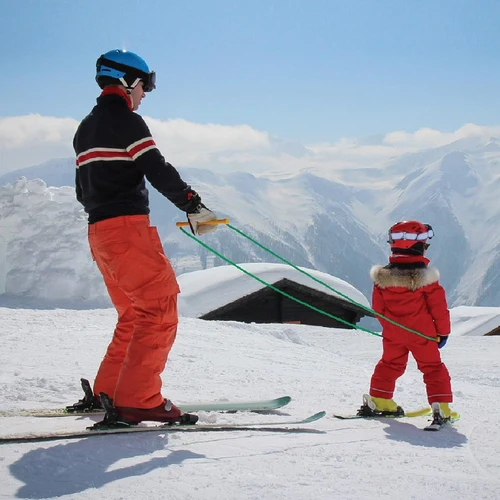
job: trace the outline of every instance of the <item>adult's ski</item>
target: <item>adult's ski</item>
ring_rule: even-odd
[[[191,402],[175,405],[184,412],[194,412],[201,411],[212,412],[263,411],[269,411],[281,408],[289,404],[292,398],[289,395],[277,398],[260,400],[236,401],[225,401]],[[54,409],[25,409],[0,412],[0,417],[8,417],[19,416],[49,418],[53,417],[88,416],[105,414],[103,409],[88,411],[74,412],[70,412],[65,408],[56,408]]]
[[[18,435],[14,435],[0,436],[0,444],[49,441],[93,437],[115,434],[156,433],[188,432],[239,431],[250,431],[295,432],[318,432],[312,429],[306,429],[299,427],[311,423],[323,418],[326,414],[325,410],[301,419],[285,420],[278,421],[226,424],[163,425],[144,426],[117,428],[105,428],[97,429],[87,428],[86,430],[70,431],[58,431],[42,433],[29,433]]]

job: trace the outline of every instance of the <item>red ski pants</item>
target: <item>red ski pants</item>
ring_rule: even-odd
[[[162,382],[160,376],[164,369],[168,355],[175,340],[178,322],[177,299],[179,289],[173,269],[165,255],[156,228],[149,225],[149,216],[135,215],[112,218],[89,225],[89,242],[92,254],[102,275],[110,297],[118,313],[118,319],[113,337],[95,378],[94,393],[104,392],[114,399],[114,405],[139,408],[152,408],[161,404],[164,398],[161,393]]]
[[[423,374],[429,404],[436,402],[451,403],[453,400],[450,376],[446,366],[442,363],[437,343],[414,335],[408,344],[399,343],[391,338],[383,337],[383,356],[376,366],[370,383],[370,395],[379,398],[392,399],[397,379],[404,374],[407,364],[410,351],[416,361],[418,368]]]

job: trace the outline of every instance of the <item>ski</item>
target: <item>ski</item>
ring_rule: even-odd
[[[423,428],[425,429],[422,430],[427,431],[437,431],[441,430],[441,429],[444,424],[445,423],[431,423],[431,424]]]
[[[433,403],[432,408],[432,416],[433,418],[430,424],[423,428],[424,431],[439,431],[444,426],[448,426],[460,419],[460,415],[456,412],[451,412],[451,416],[445,418],[440,410],[439,403]]]
[[[436,422],[432,421],[431,424],[427,425],[423,430],[428,431],[438,431],[445,427],[451,426],[453,423],[459,420],[460,416],[458,413],[454,412],[453,411],[454,415],[453,416],[447,419],[446,419],[442,422]]]
[[[190,402],[176,405],[184,412],[195,412],[200,411],[213,412],[262,411],[272,411],[283,407],[289,404],[292,398],[289,396],[284,396],[278,398],[263,400],[234,401]],[[65,408],[56,408],[54,409],[26,409],[0,412],[0,417],[12,417],[16,416],[45,418],[56,417],[61,417],[101,415],[105,413],[103,409],[88,411],[70,412]]]
[[[356,414],[348,415],[333,415],[335,418],[344,420],[357,419],[370,419],[393,418],[411,418],[421,416],[429,416],[431,413],[431,409],[428,407],[413,411],[409,412],[406,412],[402,415],[397,416],[385,415],[354,415]]]
[[[156,433],[189,432],[202,432],[247,431],[292,432],[319,432],[313,429],[308,429],[300,428],[300,426],[309,424],[321,419],[327,414],[324,410],[302,419],[280,421],[224,424],[161,425],[115,428],[103,428],[97,429],[87,428],[86,430],[70,431],[59,431],[44,433],[30,433],[18,435],[4,436],[0,436],[0,444],[51,441],[69,439],[77,439],[89,437],[103,436],[113,434]]]
[[[82,378],[80,380],[82,389],[84,393],[84,397],[75,404],[63,408],[49,409],[26,409],[0,412],[0,417],[26,416],[29,417],[43,417],[48,418],[53,417],[98,415],[106,413],[98,399],[94,394],[90,383],[88,379]],[[288,396],[284,396],[278,398],[263,400],[237,401],[222,401],[200,402],[186,403],[177,405],[184,413],[202,411],[228,412],[245,411],[272,411],[283,407],[290,403],[292,397]]]

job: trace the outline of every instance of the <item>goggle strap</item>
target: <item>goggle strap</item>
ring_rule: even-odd
[[[98,71],[101,65],[102,65],[121,71],[126,74],[132,72],[130,71],[135,71],[140,73],[144,73],[138,69],[119,63],[110,60],[103,57],[101,57],[97,62],[96,66],[97,66]]]

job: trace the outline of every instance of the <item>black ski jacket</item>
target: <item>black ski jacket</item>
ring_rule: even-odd
[[[143,118],[131,110],[124,94],[104,93],[97,100],[97,104],[88,116],[83,119],[74,137],[73,144],[76,155],[76,197],[89,215],[89,224],[119,216],[149,214],[149,197],[145,182],[145,178],[161,193],[181,210],[188,213],[195,212],[201,201],[199,195],[182,180],[178,172],[160,153]]]

